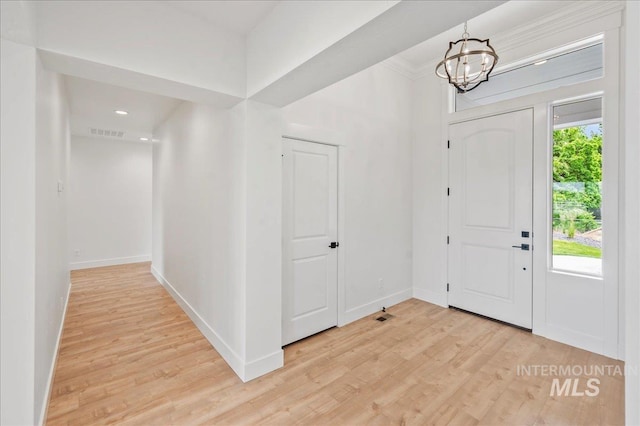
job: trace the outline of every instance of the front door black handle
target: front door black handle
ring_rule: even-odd
[[[339,247],[339,243],[337,242],[331,242],[329,246],[327,247],[334,249],[338,247]]]
[[[528,244],[523,244],[519,245],[515,245],[511,246],[514,248],[518,248],[525,251],[529,251],[530,249],[530,245]]]

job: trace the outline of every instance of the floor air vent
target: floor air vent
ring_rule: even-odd
[[[376,318],[376,320],[381,322],[385,321],[394,317],[393,315],[386,313]]]

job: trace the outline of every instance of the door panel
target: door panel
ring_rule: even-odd
[[[464,195],[465,227],[471,227],[501,229],[505,230],[512,229],[514,180],[513,173],[514,147],[510,140],[511,133],[502,131],[498,129],[484,129],[477,132],[472,136],[483,142],[464,143],[459,147],[462,152],[464,164]]]
[[[463,252],[462,263],[463,273],[462,282],[465,283],[465,289],[470,292],[474,292],[481,295],[503,300],[509,302],[513,302],[513,296],[511,284],[513,277],[511,269],[506,269],[501,266],[513,264],[513,258],[514,254],[512,248],[506,249],[499,247],[463,245]]]
[[[292,287],[294,300],[293,309],[293,320],[297,320],[298,318],[318,312],[328,308],[327,292],[327,284],[328,256],[318,256],[316,257],[293,260],[293,281],[296,285]]]
[[[524,110],[456,124],[450,126],[449,177],[450,190],[449,203],[450,216],[448,269],[449,279],[449,305],[531,329],[532,320],[532,203],[532,148],[533,139],[532,110]],[[529,250],[512,247],[528,244]],[[522,231],[529,232],[529,237],[523,237]]]
[[[337,248],[333,249],[328,246],[337,239],[337,147],[284,138],[283,143],[283,345],[287,344],[337,325]]]
[[[294,203],[292,204],[294,217],[294,238],[298,239],[323,236],[327,236],[329,215],[327,209],[329,205],[328,199],[329,193],[328,185],[330,184],[328,176],[329,160],[326,154],[311,153],[293,150],[293,184],[294,190],[293,197]]]

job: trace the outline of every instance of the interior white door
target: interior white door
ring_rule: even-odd
[[[284,138],[283,143],[283,328],[283,346],[337,325],[337,186],[338,182],[337,161],[337,147]],[[335,243],[336,247],[330,247]]]
[[[532,328],[532,181],[533,111],[528,109],[455,124],[449,127],[450,142],[449,159],[449,241],[448,249],[449,305],[526,328]]]

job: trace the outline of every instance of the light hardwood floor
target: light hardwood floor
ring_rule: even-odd
[[[332,329],[285,348],[285,367],[248,383],[242,383],[150,273],[147,263],[73,271],[71,294],[47,416],[48,425],[121,423],[146,425],[235,424],[493,424],[624,424],[623,377],[602,376],[598,397],[550,396],[552,376],[517,375],[517,365],[619,365],[623,363],[535,336],[520,330],[462,312],[446,309],[413,299],[388,309],[396,317],[379,323],[373,315],[344,327]],[[581,378],[579,391],[585,387],[586,376]]]

